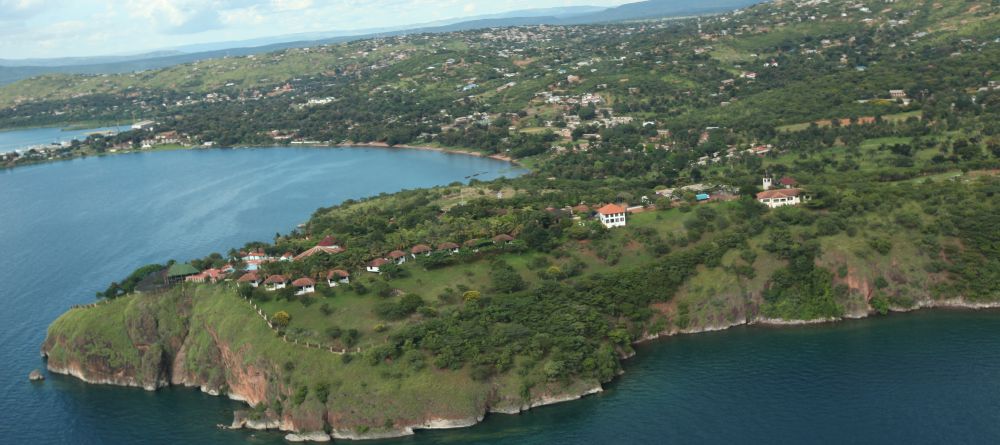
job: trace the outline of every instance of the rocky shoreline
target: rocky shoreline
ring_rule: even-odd
[[[245,410],[236,411],[231,425],[219,425],[223,428],[281,431],[288,433],[284,438],[290,442],[323,442],[336,439],[359,440],[382,439],[410,436],[423,429],[448,429],[469,427],[481,423],[488,414],[517,414],[534,408],[581,399],[586,396],[599,393],[604,390],[599,382],[580,382],[574,387],[544,391],[527,401],[495,400],[487,401],[478,413],[467,417],[450,418],[432,417],[419,420],[407,425],[396,425],[391,428],[359,431],[353,429],[333,428],[330,432],[313,430],[288,416],[251,418]],[[137,375],[121,370],[96,377],[81,364],[76,362],[56,363],[51,360],[45,364],[50,372],[73,376],[87,383],[104,384],[142,388],[149,391],[172,385],[196,388],[209,395],[222,396],[254,406],[261,398],[260,394],[255,394],[253,385],[216,387],[195,377],[176,372],[147,377],[145,381]],[[656,333],[648,333],[632,344],[639,344],[670,336],[720,331],[743,325],[776,326],[803,326],[869,317],[878,313],[870,308],[865,311],[860,309],[841,317],[804,320],[786,320],[756,316],[741,320],[679,329],[675,327]],[[928,308],[967,309],[971,310],[1000,308],[1000,302],[975,303],[961,299],[939,300],[924,299],[916,301],[913,307],[892,307],[891,312],[907,312]],[[178,369],[178,363],[186,359],[184,354],[178,354],[169,365],[173,369]],[[635,355],[634,350],[621,353],[624,359]],[[48,357],[43,346],[42,357]]]

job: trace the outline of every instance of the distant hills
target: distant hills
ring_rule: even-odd
[[[764,0],[647,0],[611,8],[587,6],[530,9],[393,28],[305,33],[229,42],[198,44],[133,55],[10,60],[0,58],[0,86],[44,74],[103,74],[122,73],[155,69],[212,58],[243,56],[253,54],[375,37],[419,33],[451,32],[482,28],[539,25],[574,25],[702,14],[724,11],[760,3]]]

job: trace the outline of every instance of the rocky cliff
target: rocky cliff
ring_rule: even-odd
[[[543,385],[533,390],[529,398],[521,397],[519,386],[509,381],[475,382],[462,373],[427,370],[417,375],[398,377],[377,377],[353,386],[349,380],[372,377],[371,366],[363,363],[345,364],[340,355],[281,342],[239,298],[220,287],[207,286],[158,294],[135,295],[89,307],[72,309],[52,324],[41,350],[50,371],[74,376],[86,382],[138,387],[151,390],[170,385],[184,386],[246,402],[250,408],[235,413],[231,427],[290,431],[289,440],[322,440],[326,438],[371,439],[409,435],[416,430],[466,427],[481,421],[488,412],[516,413],[537,406],[571,400],[602,390],[598,381]],[[316,389],[321,382],[332,388],[324,402]]]

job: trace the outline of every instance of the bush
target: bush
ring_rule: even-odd
[[[271,318],[272,324],[273,324],[280,329],[288,326],[290,322],[291,318],[287,312],[283,311],[277,311]]]

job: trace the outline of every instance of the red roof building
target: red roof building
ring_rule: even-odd
[[[621,227],[626,225],[626,208],[615,204],[608,204],[596,210],[601,222],[606,228]]]

